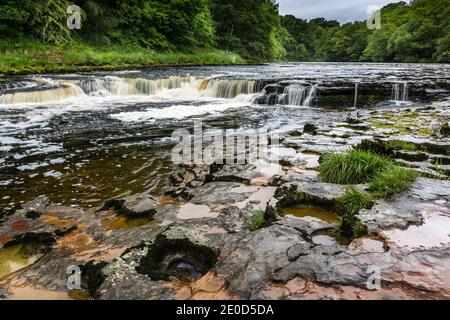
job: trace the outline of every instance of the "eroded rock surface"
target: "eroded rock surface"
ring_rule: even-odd
[[[397,161],[422,171],[427,177],[445,178],[449,156],[449,140],[436,134],[432,140],[423,130],[430,110],[396,111],[361,110],[361,114],[345,115],[332,121],[313,124],[304,132],[290,130],[282,137],[283,145],[276,152],[282,159],[277,168],[282,171],[272,175],[265,175],[254,165],[182,165],[173,170],[165,195],[158,197],[145,193],[111,199],[102,206],[85,210],[53,204],[43,196],[25,205],[0,223],[0,250],[11,245],[35,241],[46,247],[45,254],[32,264],[8,274],[0,279],[0,299],[45,293],[47,297],[62,297],[100,299],[414,299],[450,299],[450,181],[420,178],[409,192],[387,200],[378,200],[371,209],[360,210],[358,217],[368,229],[368,236],[345,243],[333,238],[336,224],[313,217],[297,217],[281,213],[282,206],[309,203],[329,209],[345,193],[347,186],[322,183],[317,171],[320,155],[328,152],[343,151],[356,146],[393,157]],[[82,272],[82,287],[79,292],[67,291],[67,269],[77,265]],[[374,269],[380,271],[381,287],[373,291],[367,283]],[[263,211],[265,220],[255,231],[249,230],[247,221]],[[442,110],[436,109],[437,116],[446,117]],[[356,186],[361,192],[366,192],[366,185]],[[398,141],[400,133],[408,144]],[[406,125],[400,125],[396,120],[399,116]]]

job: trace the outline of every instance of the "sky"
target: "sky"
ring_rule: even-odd
[[[310,20],[311,19],[319,17],[323,17],[329,20],[337,20],[342,23],[359,20],[364,20],[368,18],[367,9],[370,5],[375,5],[382,7],[387,4],[401,1],[377,0],[278,0],[280,7],[280,14],[283,15],[291,14],[297,17]]]

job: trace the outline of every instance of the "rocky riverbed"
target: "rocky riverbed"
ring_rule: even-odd
[[[317,123],[302,130],[283,133],[280,151],[282,175],[262,175],[254,165],[175,166],[162,196],[143,193],[114,198],[95,208],[85,209],[53,204],[43,195],[3,218],[0,227],[0,296],[5,299],[35,298],[88,299],[450,299],[450,139],[437,131],[428,136],[422,131],[431,129],[431,124],[450,119],[449,102],[438,102],[424,108],[403,107],[392,110],[363,110],[340,116],[327,124]],[[326,152],[343,151],[356,146],[384,152],[401,164],[419,170],[422,175],[408,192],[387,200],[377,200],[371,209],[360,210],[358,217],[368,229],[368,236],[343,242],[336,237],[334,219],[327,220],[311,209],[298,215],[283,208],[302,204],[298,199],[307,197],[313,205],[325,211],[345,192],[345,186],[323,183],[317,172],[320,155]],[[81,271],[81,289],[67,290],[68,266],[79,266]],[[249,228],[249,221],[255,212],[263,212],[266,222],[257,231]],[[373,266],[380,270],[381,288],[374,289],[367,286]],[[364,191],[368,186],[358,184],[357,189]]]

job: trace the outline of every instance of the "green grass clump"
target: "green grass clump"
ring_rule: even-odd
[[[361,237],[367,234],[367,228],[356,216],[360,210],[370,208],[373,204],[372,197],[359,191],[353,186],[346,190],[345,195],[336,200],[335,210],[339,216],[339,223],[337,227],[339,233],[346,238],[351,239]]]
[[[265,214],[262,210],[258,210],[253,212],[247,217],[247,219],[245,225],[246,228],[252,231],[255,231],[261,228],[265,225],[266,221],[265,220]]]
[[[375,197],[380,198],[387,198],[399,193],[406,191],[411,188],[414,183],[419,175],[416,171],[409,169],[397,166],[392,166],[387,169],[381,172],[372,179],[369,184],[370,190],[374,193]]]
[[[368,182],[378,173],[388,167],[393,165],[391,160],[381,157],[371,152],[359,150],[351,150],[345,153],[338,153],[326,154],[322,157],[321,164],[319,168],[319,173],[325,182],[337,184],[356,184]]]
[[[349,187],[346,191],[345,195],[341,197],[336,200],[335,211],[340,215],[349,215],[347,214],[353,215],[357,214],[361,209],[370,207],[374,204],[371,196],[363,193],[359,191],[354,187]]]

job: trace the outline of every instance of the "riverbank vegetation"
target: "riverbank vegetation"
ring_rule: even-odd
[[[227,64],[281,60],[306,61],[357,61],[450,62],[450,0],[414,0],[409,4],[402,2],[388,5],[382,9],[382,29],[369,31],[364,21],[344,24],[319,18],[308,21],[289,16],[280,17],[276,0],[127,0],[123,1],[113,0],[102,1],[94,0],[4,0],[0,5],[0,73],[20,73],[99,69],[166,64]],[[67,8],[74,3],[81,8],[81,30],[69,30],[66,23],[68,17]]]

